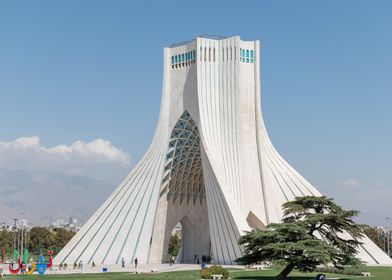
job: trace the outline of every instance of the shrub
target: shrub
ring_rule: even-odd
[[[73,265],[73,269],[77,269],[77,264],[76,261]]]
[[[200,275],[201,279],[211,279],[211,275],[210,271],[206,268],[204,270],[203,268],[200,272]]]
[[[344,274],[348,275],[361,276],[361,272],[364,270],[360,268],[362,267],[346,267],[342,269],[339,269],[335,267],[318,267],[316,270],[316,271],[326,273]]]
[[[202,279],[212,279],[212,275],[216,274],[219,275],[223,275],[223,279],[228,279],[229,275],[229,271],[220,266],[214,265],[213,266],[201,270],[200,275]]]
[[[64,263],[63,268],[65,271],[67,268],[67,263]]]
[[[62,270],[63,268],[63,264],[60,264],[59,266],[59,270]]]
[[[94,261],[92,263],[92,267],[96,267],[96,265]]]
[[[360,276],[361,276],[361,272],[364,271],[359,268],[355,267],[347,267],[343,269],[343,274],[351,275]]]

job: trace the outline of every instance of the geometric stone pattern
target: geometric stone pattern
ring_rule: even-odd
[[[188,203],[192,200],[194,204],[198,198],[201,202],[205,197],[205,193],[202,170],[199,133],[195,123],[191,118],[188,112],[186,110],[181,116],[179,120],[176,124],[171,134],[168,151],[166,159],[164,178],[162,182],[162,187],[161,196],[168,190],[167,199],[171,199],[174,204],[178,198],[181,204],[186,198],[186,203]]]

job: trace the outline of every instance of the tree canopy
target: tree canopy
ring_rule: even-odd
[[[44,227],[33,227],[29,232],[29,251],[33,252],[36,254],[44,253],[48,250],[54,250],[56,253],[62,249],[69,241],[75,234],[75,232],[60,228],[61,229],[55,229],[52,231]]]
[[[357,247],[362,243],[358,240],[363,234],[363,227],[355,223],[352,218],[358,214],[358,211],[351,210],[347,211],[334,203],[333,200],[325,197],[305,196],[298,197],[294,200],[283,204],[283,216],[282,223],[278,224],[269,224],[265,230],[261,230],[255,229],[240,238],[240,244],[246,248],[243,256],[236,261],[241,264],[252,264],[262,262],[271,262],[276,264],[280,264],[286,266],[283,270],[276,278],[283,279],[295,268],[304,271],[313,271],[317,265],[324,264],[324,265],[333,264],[336,268],[341,268],[345,265],[357,265],[361,263],[355,256],[357,252]]]
[[[168,249],[168,255],[171,257],[176,257],[178,254],[181,248],[181,240],[177,234],[175,234],[170,237]]]
[[[29,232],[29,251],[33,252],[37,254],[43,253],[46,250],[52,245],[52,235],[50,230],[44,227],[33,227]]]
[[[0,230],[0,251],[3,247],[4,248],[6,253],[8,254],[12,253],[13,239],[13,237],[12,232],[6,231],[8,230],[2,229],[4,230]]]

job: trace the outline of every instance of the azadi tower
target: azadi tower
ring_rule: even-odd
[[[137,257],[140,263],[161,263],[166,259],[168,243],[173,227],[180,222],[182,226],[183,244],[180,256],[183,262],[194,262],[194,255],[211,255],[214,263],[231,264],[242,255],[242,249],[237,243],[240,236],[252,228],[264,228],[267,224],[280,222],[282,215],[281,204],[300,196],[308,195],[321,196],[318,191],[280,156],[271,143],[262,118],[260,98],[260,41],[242,41],[239,36],[229,37],[200,36],[190,41],[176,44],[164,49],[163,85],[160,115],[155,135],[150,146],[138,164],[74,237],[55,258],[54,263],[78,263],[81,259],[84,264],[111,264],[120,263],[123,257],[128,264]],[[366,237],[359,249],[359,257],[369,264],[381,264],[392,263],[391,259]]]

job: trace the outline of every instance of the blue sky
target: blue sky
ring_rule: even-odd
[[[392,128],[392,51],[392,1],[386,1],[189,1],[78,1],[4,1],[0,1],[0,142],[9,143],[20,137],[40,136],[40,147],[68,146],[79,140],[86,144],[100,138],[110,141],[113,148],[130,155],[131,161],[124,169],[134,165],[146,150],[154,132],[159,110],[162,80],[162,48],[174,42],[191,39],[200,34],[237,35],[246,40],[260,39],[262,47],[261,61],[262,101],[264,118],[272,140],[278,150],[295,168],[324,193],[334,197],[347,208],[359,209],[362,213],[362,221],[374,224],[382,224],[386,215],[392,216],[392,207],[389,201],[392,196]],[[122,180],[117,173],[109,178],[115,182]]]

